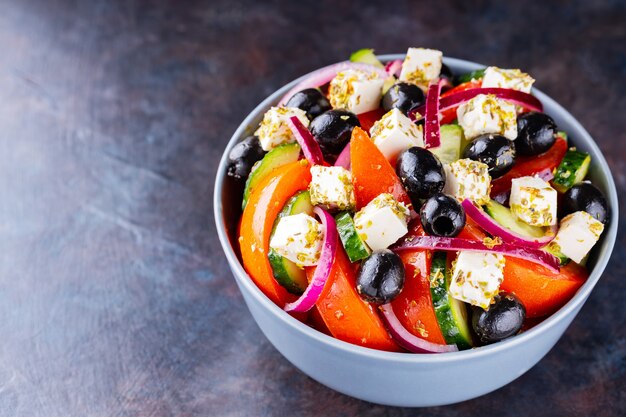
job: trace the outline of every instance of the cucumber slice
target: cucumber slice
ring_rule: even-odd
[[[483,208],[495,221],[510,230],[524,236],[539,238],[543,237],[546,232],[545,228],[529,225],[521,221],[506,207],[491,199]],[[569,262],[569,258],[564,255],[560,252],[560,248],[551,244],[549,244],[542,249],[552,254],[558,258],[562,266]]]
[[[268,258],[273,271],[274,277],[277,281],[291,293],[298,295],[302,294],[307,287],[308,283],[305,271],[293,262],[277,253],[275,250],[270,248]],[[280,218],[301,213],[305,213],[312,216],[313,214],[313,206],[310,200],[310,196],[309,191],[301,191],[289,199],[279,214],[272,231],[272,236]]]
[[[583,181],[586,176],[590,166],[591,158],[589,154],[572,149],[569,149],[566,153],[563,159],[557,168],[552,183],[553,187],[560,193],[564,193],[574,185]]]
[[[429,149],[432,153],[436,155],[443,165],[444,164],[451,163],[460,159],[461,145],[463,138],[463,130],[459,125],[447,124],[440,127],[440,139],[441,143],[439,147]]]
[[[485,69],[479,69],[481,70],[476,70],[459,76],[458,79],[458,84],[469,82],[473,80],[478,80],[483,78],[484,77]]]
[[[355,262],[359,260],[364,259],[370,256],[371,251],[367,245],[361,239],[357,234],[351,214],[348,212],[338,214],[335,218],[338,232],[343,245],[351,262]]]
[[[364,63],[376,66],[384,69],[384,66],[378,59],[374,53],[373,49],[364,48],[352,53],[350,56],[350,62],[357,62]]]
[[[264,178],[273,170],[279,167],[298,160],[300,155],[300,146],[296,143],[290,143],[281,145],[269,151],[252,171],[247,180],[245,186],[242,204],[242,209],[245,208],[251,192],[259,183]]]
[[[490,200],[483,208],[487,214],[493,218],[496,222],[510,230],[524,236],[536,238],[542,238],[545,234],[545,229],[541,227],[529,225],[519,220],[508,208],[493,200]]]
[[[466,305],[462,302],[454,298],[449,295],[449,289],[451,277],[447,267],[447,252],[434,252],[432,258],[430,276],[430,291],[437,320],[445,340],[449,344],[456,344],[460,350],[472,348],[472,342]]]

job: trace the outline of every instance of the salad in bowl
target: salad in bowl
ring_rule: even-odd
[[[228,155],[227,175],[241,186],[241,215],[236,233],[241,262],[252,281],[272,302],[303,323],[344,342],[382,351],[416,353],[445,353],[497,343],[530,329],[565,305],[587,280],[586,259],[607,228],[610,208],[602,191],[586,178],[594,162],[588,153],[576,149],[531,90],[535,79],[521,70],[491,67],[456,75],[442,62],[442,51],[410,47],[404,59],[381,62],[368,48],[354,53],[349,61],[324,68],[300,80],[276,105],[268,109],[253,134],[236,143]]]

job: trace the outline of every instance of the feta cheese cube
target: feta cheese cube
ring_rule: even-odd
[[[338,73],[330,83],[329,90],[329,101],[333,108],[340,108],[348,110],[356,114],[360,114],[377,109],[380,105],[384,80],[379,78],[377,73],[368,74],[367,72],[359,70],[346,70]]]
[[[488,165],[481,162],[468,159],[461,159],[443,166],[446,173],[446,180],[443,192],[452,195],[460,201],[465,199],[469,199],[480,205],[485,204],[490,200],[490,186],[491,178],[488,171]]]
[[[486,67],[482,82],[482,88],[506,88],[521,91],[526,93],[530,93],[533,84],[535,80],[528,74],[523,72],[518,69],[499,69],[501,68],[490,66],[492,67]]]
[[[414,123],[397,108],[393,108],[374,124],[370,130],[371,137],[374,143],[390,162],[395,160],[399,153],[411,147],[417,146],[424,147],[422,128]]]
[[[498,98],[494,95],[479,94],[467,102],[460,105],[457,109],[457,116],[459,124],[463,129],[465,137],[469,140],[481,135],[493,133],[502,135],[513,141],[517,136],[517,118],[515,105]]]
[[[385,249],[394,243],[408,232],[407,225],[409,211],[407,207],[395,200],[391,194],[383,193],[375,198],[358,212],[354,218],[355,228],[360,238],[373,250]]]
[[[579,264],[599,239],[604,229],[604,225],[588,213],[583,211],[579,211],[565,216],[560,223],[560,227],[555,238],[549,245],[550,248],[561,253]]]
[[[300,266],[312,266],[318,263],[323,243],[324,233],[322,225],[312,217],[304,213],[286,216],[280,218],[270,242],[270,247],[279,254]]]
[[[505,263],[505,259],[503,255],[497,253],[487,252],[480,252],[460,251],[457,258],[453,264],[452,278],[450,283],[449,292],[452,297],[458,300],[487,309],[494,297],[498,294],[500,286],[503,280],[503,271]]]
[[[331,210],[336,209],[343,211],[354,209],[356,203],[353,184],[351,178],[351,172],[342,167],[328,167],[318,165],[311,167],[312,180],[309,186],[311,201],[313,205],[322,205]]]
[[[442,64],[442,51],[423,48],[409,48],[407,52],[406,57],[403,63],[399,79],[402,81],[413,83],[425,89],[431,81],[437,79],[440,75]]]
[[[287,123],[290,117],[296,116],[306,128],[309,124],[309,120],[306,115],[306,112],[298,108],[282,107],[272,107],[266,112],[260,125],[255,134],[259,139],[263,150],[268,151],[284,143],[294,143],[296,139]]]
[[[519,219],[528,224],[535,226],[549,226],[557,224],[557,191],[550,186],[550,184],[540,178],[531,176],[527,176],[514,179],[512,181],[511,191],[509,203],[511,210]]]

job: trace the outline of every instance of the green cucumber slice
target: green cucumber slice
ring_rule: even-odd
[[[485,212],[497,222],[508,229],[521,235],[536,238],[540,238],[544,236],[546,232],[545,228],[529,225],[521,221],[506,207],[491,199],[484,207]],[[549,244],[542,249],[557,257],[562,265],[569,263],[569,258],[564,255],[560,252],[560,249],[553,244]]]
[[[449,290],[451,275],[447,267],[447,252],[434,252],[432,258],[430,276],[430,287],[433,304],[437,320],[445,340],[449,344],[456,344],[460,350],[472,348],[472,339],[469,324],[467,309],[465,304],[449,295]]]
[[[446,164],[451,163],[460,159],[461,148],[461,144],[463,140],[463,130],[459,125],[449,124],[440,126],[440,146],[435,148],[430,148],[429,150],[438,157],[442,164]]]
[[[246,182],[244,192],[242,204],[242,209],[245,208],[251,192],[270,172],[279,167],[296,161],[299,159],[301,147],[296,143],[290,143],[281,145],[273,149],[266,154],[261,161],[259,161],[249,176]]]
[[[483,208],[488,215],[493,218],[496,222],[510,230],[524,236],[536,238],[542,238],[545,234],[545,229],[541,227],[529,225],[519,220],[508,208],[493,200],[490,200]]]
[[[358,235],[355,228],[352,216],[349,212],[345,212],[338,214],[335,218],[338,232],[342,243],[351,262],[355,262],[370,256],[371,251]]]
[[[298,295],[302,294],[307,287],[308,283],[305,271],[293,262],[277,253],[274,249],[270,248],[268,258],[276,281],[284,287],[291,293]],[[279,214],[273,226],[272,235],[281,217],[303,213],[313,216],[313,206],[310,200],[310,196],[309,191],[301,191],[289,199]]]
[[[376,66],[384,69],[384,66],[378,59],[374,53],[373,49],[364,48],[356,51],[351,54],[350,59],[351,62],[357,62],[364,63]]]
[[[484,77],[485,69],[479,69],[481,70],[476,70],[469,73],[463,74],[458,77],[458,84],[469,82],[473,80],[478,80],[483,78]]]
[[[569,149],[556,170],[552,183],[553,186],[558,192],[563,193],[570,189],[574,185],[583,181],[587,174],[590,166],[591,158],[589,154],[572,149]]]

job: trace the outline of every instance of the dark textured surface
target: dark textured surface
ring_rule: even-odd
[[[346,58],[353,49],[369,46],[381,53],[400,52],[418,44],[443,49],[447,55],[508,67],[523,67],[538,79],[537,85],[571,111],[597,140],[612,167],[620,193],[626,193],[626,153],[623,116],[626,106],[626,12],[623,2],[539,2],[532,7],[523,2],[441,2],[440,6],[408,1],[383,2],[378,6],[336,1],[248,2],[239,4],[229,1],[151,3],[139,1],[4,1],[0,6],[0,416],[118,416],[387,415],[616,416],[626,414],[626,342],[625,325],[626,232],[623,219],[612,262],[579,316],[550,354],[520,379],[492,394],[459,405],[417,411],[374,406],[334,393],[298,372],[263,337],[244,306],[217,241],[212,216],[212,183],[221,149],[244,116],[267,95],[286,82],[314,68]]]

